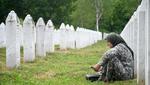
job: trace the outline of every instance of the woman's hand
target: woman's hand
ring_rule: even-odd
[[[101,70],[101,66],[98,64],[95,65],[90,67],[93,69],[93,70],[97,72]]]

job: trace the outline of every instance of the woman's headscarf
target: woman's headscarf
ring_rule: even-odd
[[[114,48],[117,44],[123,43],[121,44],[124,44],[131,52],[133,57],[134,55],[134,54],[132,50],[126,43],[124,39],[118,34],[114,33],[110,33],[105,39],[106,40],[112,44]]]

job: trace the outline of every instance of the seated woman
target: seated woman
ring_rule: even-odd
[[[95,65],[91,67],[98,73],[94,75],[86,75],[86,79],[89,80],[93,81],[98,80],[104,81],[105,82],[121,80],[125,80],[132,79],[134,74],[134,54],[130,47],[129,47],[120,35],[113,33],[112,33],[108,35],[105,40],[107,41],[107,44],[111,49],[106,52],[103,56],[101,60],[103,60],[99,62]]]

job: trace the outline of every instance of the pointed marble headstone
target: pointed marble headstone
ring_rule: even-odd
[[[54,38],[53,40],[54,36],[54,26],[51,20],[50,19],[47,23],[46,28],[45,32],[46,30],[45,40],[45,44],[46,52],[50,53],[55,51],[53,50],[55,49],[54,46]]]
[[[39,18],[36,24],[36,56],[38,56],[42,57],[46,56],[45,43],[45,24],[43,18]]]
[[[35,60],[35,49],[34,36],[34,32],[35,32],[34,28],[34,24],[31,16],[29,15],[27,15],[24,20],[23,25],[23,47],[24,51],[23,49],[24,53],[24,61],[26,62],[30,62]]]
[[[17,38],[18,34],[17,36],[17,23],[18,25],[17,20],[17,16],[15,12],[13,11],[11,11],[8,15],[6,21],[6,65],[9,69],[10,68],[18,67],[20,63],[20,44],[17,42],[19,42]]]
[[[67,49],[66,36],[66,30],[65,25],[66,24],[62,23],[59,30],[60,30],[60,49],[62,50],[66,50]]]
[[[6,47],[6,30],[5,25],[6,24],[2,23],[0,25],[0,48]]]

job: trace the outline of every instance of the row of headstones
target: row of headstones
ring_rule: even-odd
[[[50,31],[51,30],[46,30],[46,33],[44,33],[48,35],[45,35],[45,38],[50,38],[47,36],[51,36],[50,39],[53,35],[53,42],[50,42],[55,44],[53,45],[60,45],[61,49],[65,49],[70,48],[74,49],[75,48],[82,48],[97,42],[97,41],[102,39],[102,34],[101,32],[97,32],[90,30],[82,28],[80,28],[78,27],[76,31],[75,31],[73,26],[71,25],[70,27],[67,23],[66,27],[64,23],[62,23],[60,27],[60,29],[56,30],[57,29],[53,29]],[[6,24],[2,23],[0,25],[0,48],[6,47],[6,32],[5,25]],[[23,32],[22,25],[20,29],[17,29],[19,33],[18,39],[20,40],[20,45],[23,46]],[[46,24],[51,24],[53,27],[53,24],[51,20],[48,20],[50,21]],[[104,33],[104,38],[109,34],[105,33]],[[36,33],[33,29],[34,35],[35,37],[36,35]],[[51,43],[47,40],[49,39],[45,39],[47,43]],[[49,35],[49,33],[50,32],[53,34]],[[36,37],[33,39],[36,40]],[[63,32],[65,32],[64,34],[63,36]],[[63,29],[64,27],[64,31]],[[66,46],[67,45],[69,46]]]
[[[62,49],[73,48],[71,49],[78,48],[82,48],[97,42],[97,41],[102,39],[103,38],[99,37],[103,35],[99,32],[97,32],[90,30],[82,28],[80,28],[78,27],[76,31],[75,31],[73,26],[71,25],[70,27],[67,23],[66,27],[64,23],[61,24],[63,25],[61,25],[59,30],[56,30],[56,29],[50,32],[52,32],[54,33],[50,35],[46,35],[45,38],[48,38],[48,36],[52,36],[50,37],[54,36],[54,40],[53,40],[54,42],[50,42],[55,44],[58,45],[60,45],[61,50]],[[1,41],[0,47],[5,47],[6,40],[5,37],[6,39],[5,33],[6,29],[5,31],[5,26],[3,22],[0,26],[1,30],[0,28],[1,35],[0,36],[1,38],[0,43]],[[21,27],[19,30],[17,29],[20,35],[19,34],[19,38],[21,46],[23,45],[23,30]],[[45,39],[46,43],[48,45],[47,43],[51,43],[47,41],[49,40],[47,39]],[[48,33],[51,31],[46,30],[46,34],[50,34]],[[35,32],[33,29],[34,35],[34,37],[35,35],[36,37]],[[50,20],[48,24],[51,23],[53,25],[51,21]],[[106,32],[105,34],[104,32],[104,36],[107,36]],[[64,31],[64,35],[63,32],[63,30]],[[36,38],[37,37],[33,38],[36,39]],[[64,27],[64,30],[63,29]]]
[[[150,85],[150,43],[149,45],[150,41],[150,1],[148,0],[142,0],[141,4],[138,8],[134,13],[130,20],[129,21],[126,25],[124,29],[121,34],[121,35],[125,40],[130,47],[131,47],[134,52],[134,66],[135,72],[134,70],[135,75],[137,78],[137,84],[140,85]]]
[[[75,48],[82,48],[92,44],[102,39],[102,34],[101,32],[97,32],[90,30],[82,28],[79,28],[79,26],[75,32],[73,25],[72,27],[72,25],[69,27],[68,23],[65,27],[65,25],[63,22],[62,24],[58,30],[54,29],[53,32],[53,41],[54,45],[62,45],[64,46],[61,46],[61,49],[65,49],[70,48],[74,49]],[[6,32],[5,28],[5,24],[3,23],[1,23],[0,28],[0,48],[6,47],[6,39],[5,32]],[[23,29],[20,29],[18,30],[20,34],[19,37],[20,43],[22,47],[23,45]],[[63,37],[60,35],[64,33],[60,31],[63,31],[61,30],[60,29],[64,28],[65,28],[66,31],[64,32],[66,32],[64,36],[64,37]],[[85,39],[87,43],[85,43],[85,45],[81,45],[80,42],[84,42],[82,44],[85,42]],[[105,33],[104,33],[104,38],[109,34]],[[65,42],[66,42],[66,45],[63,45]],[[66,35],[67,40],[66,38],[65,40],[65,36]],[[65,46],[67,45],[71,45],[69,46]],[[84,37],[82,36],[85,35]],[[94,36],[95,34],[95,38]],[[64,39],[64,43],[63,42]],[[80,31],[82,32],[79,32]],[[69,43],[71,44],[68,44]]]
[[[54,38],[57,40],[59,40],[58,43],[60,45],[60,49],[66,50],[68,48],[72,48],[72,49],[76,48],[78,49],[83,48],[87,46],[91,45],[97,42],[97,41],[102,39],[101,36],[101,32],[98,32],[90,30],[83,28],[81,28],[77,27],[76,31],[75,31],[73,26],[70,26],[70,28],[68,24],[67,23],[66,27],[64,23],[62,23],[59,30],[55,31],[57,32],[57,36],[60,35],[60,37],[59,37],[60,39]]]
[[[6,26],[3,22],[0,26],[0,32],[3,32],[0,37],[2,37],[4,38],[0,41],[3,41],[1,47],[6,47],[6,65],[8,68],[12,68],[17,67],[20,65],[20,47],[23,46],[23,58],[24,62],[30,62],[35,60],[35,56],[44,57],[45,57],[47,52],[49,53],[54,52],[55,48],[55,44],[58,44],[60,47],[60,49],[65,50],[69,48],[75,49],[76,48],[82,48],[93,44],[102,39],[101,36],[102,35],[101,32],[94,31],[78,27],[76,31],[75,31],[73,26],[71,25],[70,27],[67,23],[66,27],[64,23],[61,24],[60,29],[56,30],[55,31],[54,26],[51,20],[48,21],[46,25],[45,24],[43,19],[41,18],[39,18],[35,27],[35,24],[31,16],[29,15],[26,16],[23,22],[23,25],[21,25],[19,19],[17,15],[14,11],[11,11],[8,15],[6,21]]]

